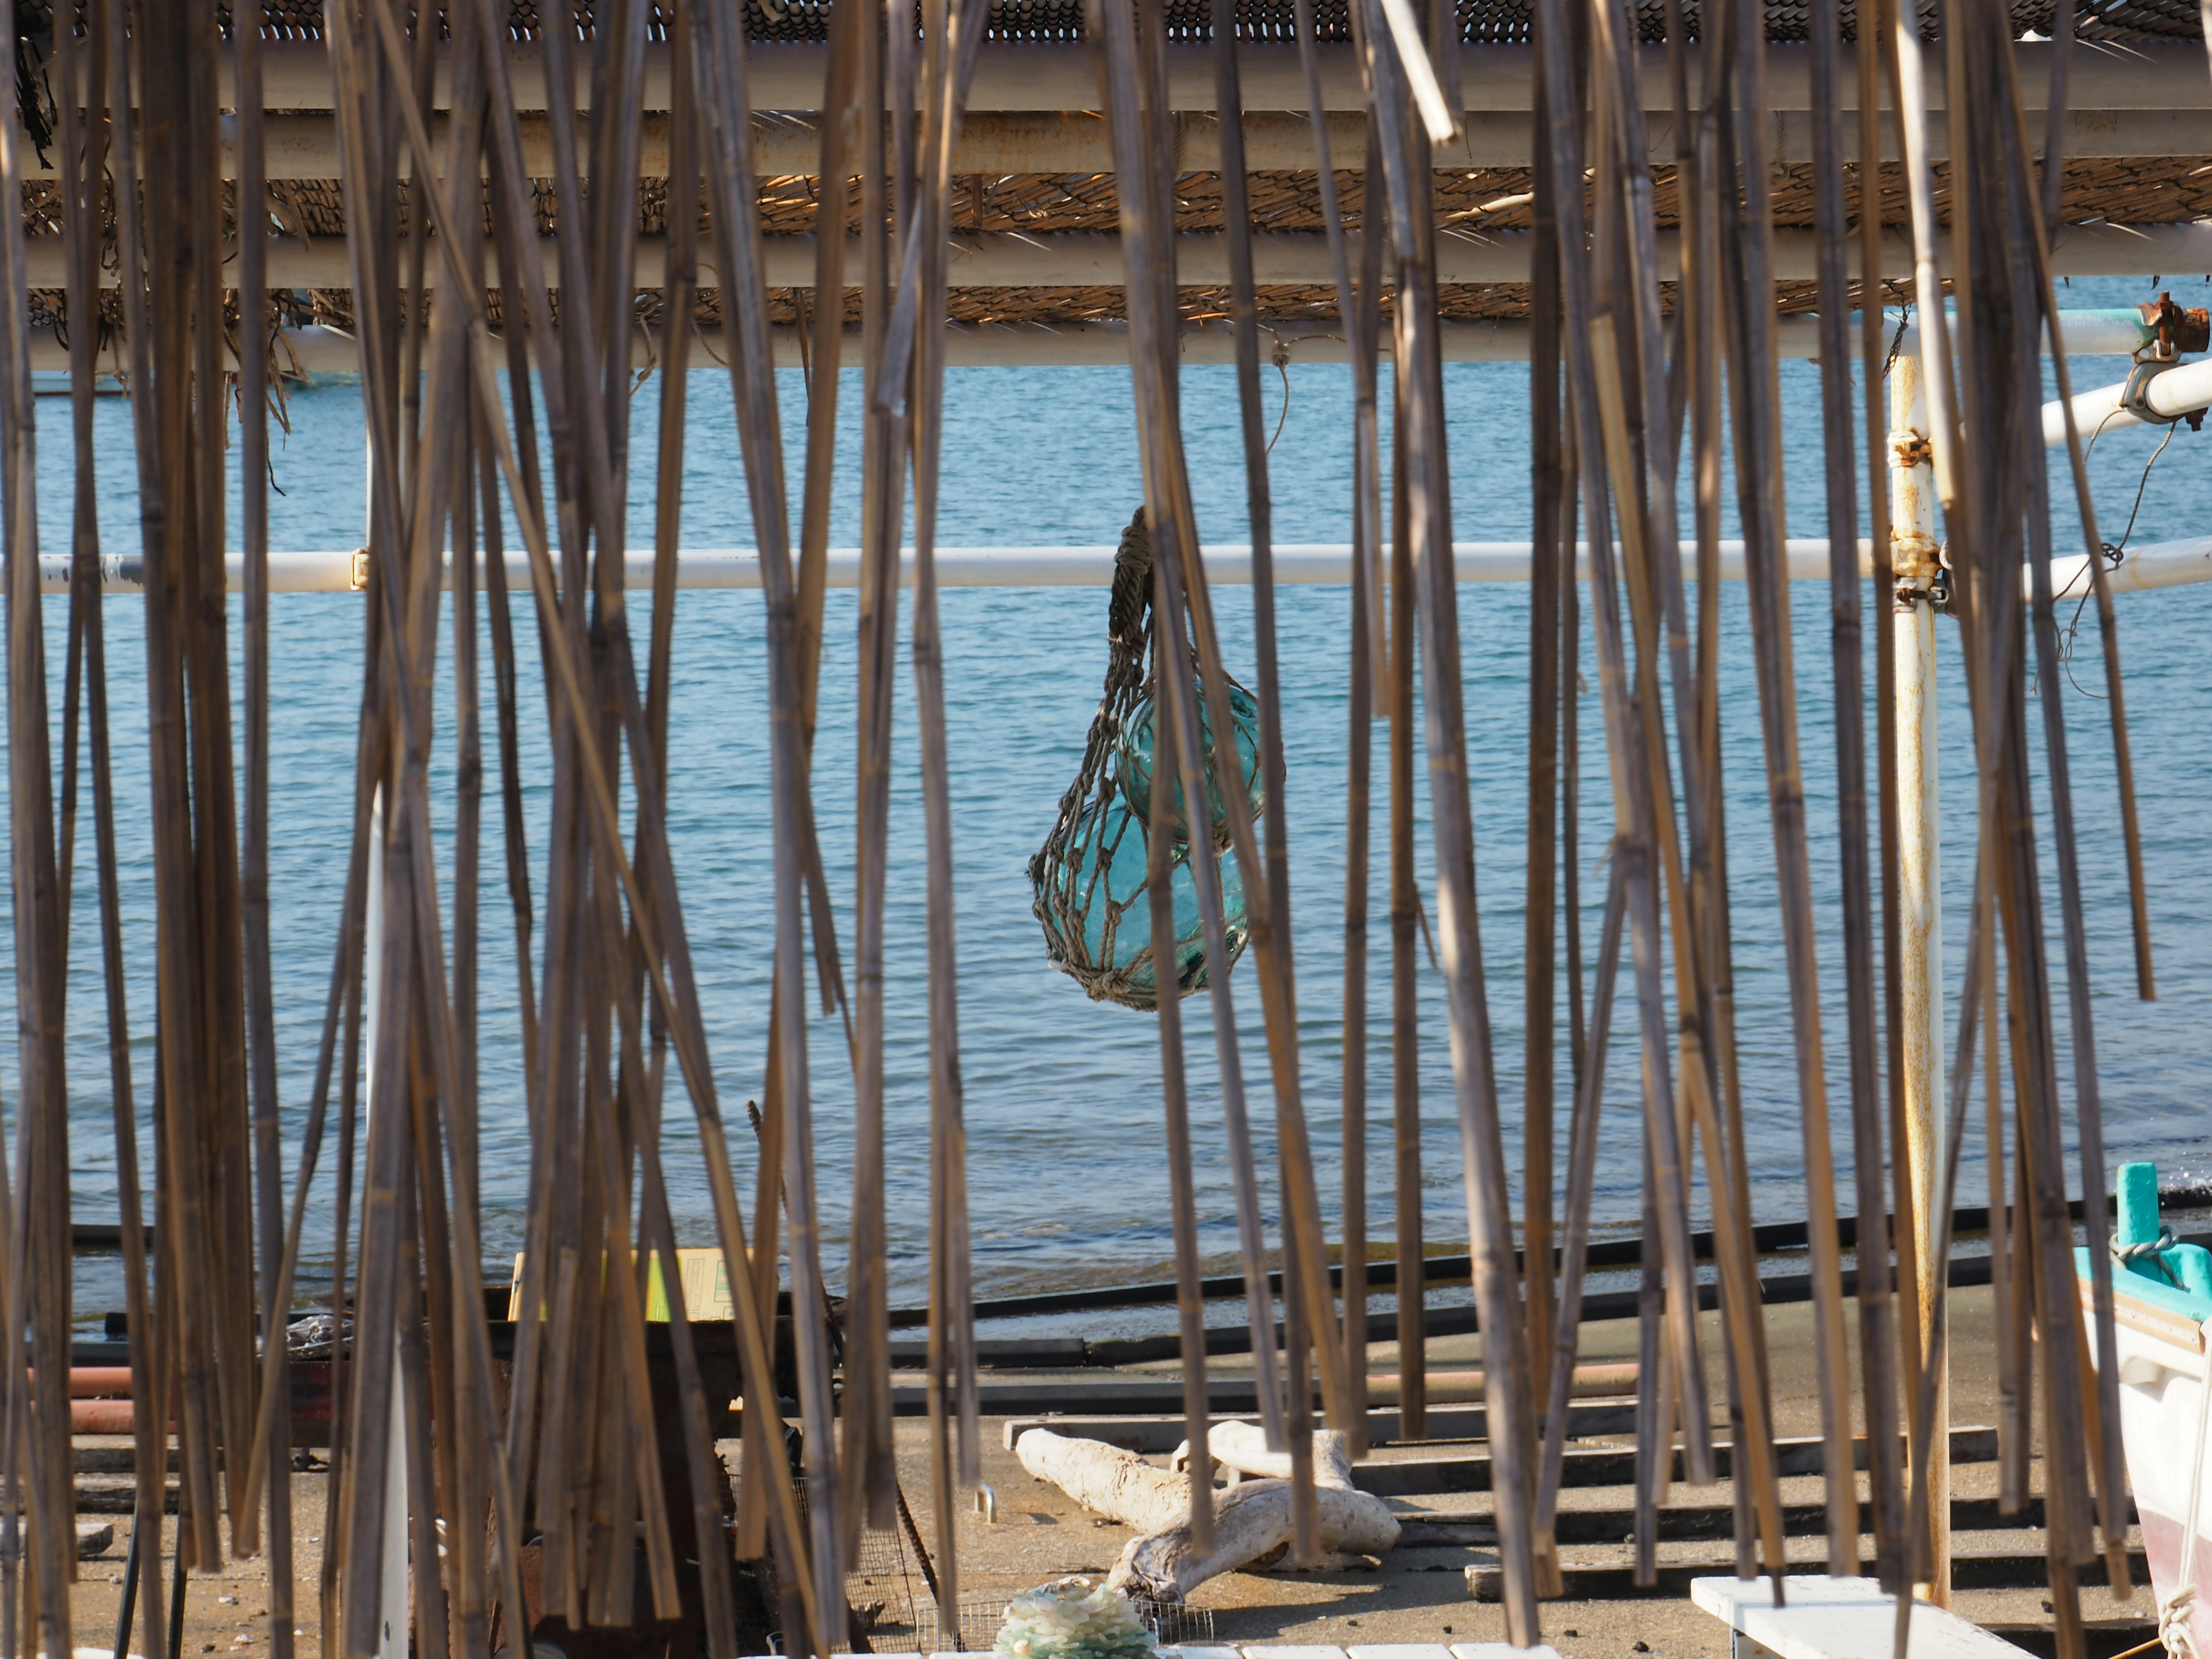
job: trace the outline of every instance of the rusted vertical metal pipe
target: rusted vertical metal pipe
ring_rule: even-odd
[[[1892,558],[1896,590],[1890,602],[1896,654],[1897,793],[1899,806],[1899,880],[1906,1156],[1914,1203],[1911,1224],[1922,1355],[1929,1354],[1937,1264],[1933,1224],[1944,1153],[1942,901],[1935,615],[1943,576],[1936,532],[1936,479],[1922,360],[1913,354],[1899,354],[1891,372]],[[1932,1564],[1931,1601],[1948,1605],[1950,1575],[1948,1360],[1937,1358],[1943,1369],[1925,1444],[1910,1448],[1914,1467],[1928,1458]]]

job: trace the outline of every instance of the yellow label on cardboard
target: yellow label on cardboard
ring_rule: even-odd
[[[734,1309],[725,1260],[720,1249],[680,1249],[676,1252],[685,1309],[690,1320],[726,1322],[734,1320]],[[648,1322],[667,1322],[671,1315],[660,1258],[656,1255],[648,1264],[644,1316]],[[507,1317],[511,1322],[520,1316],[525,1255],[518,1252],[514,1261]]]

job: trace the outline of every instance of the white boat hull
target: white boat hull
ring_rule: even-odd
[[[2207,1341],[2212,1322],[2199,1324],[2166,1309],[2126,1297],[2124,1279],[2118,1285],[2120,1427],[2153,1589],[2161,1608],[2184,1583],[2198,1587],[2191,1621],[2197,1652],[2212,1654],[2212,1469],[2199,1477],[2196,1526],[2185,1525],[2190,1497],[2191,1459],[2197,1454],[2198,1426],[2207,1386]]]

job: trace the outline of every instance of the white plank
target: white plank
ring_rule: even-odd
[[[1449,1646],[1438,1644],[1350,1645],[1346,1650],[1350,1659],[1453,1659],[1453,1651]]]
[[[1452,1644],[1449,1650],[1455,1659],[1559,1659],[1556,1650],[1548,1644],[1540,1644],[1526,1649],[1518,1649],[1505,1642]]]
[[[1699,1578],[1692,1583],[1695,1603],[1750,1639],[1785,1659],[1890,1659],[1894,1651],[1896,1601],[1872,1579],[1792,1575],[1784,1580],[1786,1606],[1774,1607],[1770,1579]],[[1911,1611],[1906,1659],[2018,1659],[2024,1650],[1947,1610],[1916,1601]]]

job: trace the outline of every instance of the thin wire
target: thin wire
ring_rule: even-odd
[[[1272,360],[1282,380],[1284,397],[1277,426],[1263,453],[1269,457],[1284,428],[1291,404],[1291,385],[1287,373],[1288,354],[1279,341]]]
[[[2170,444],[2179,422],[2167,423],[2164,438],[2146,463],[2135,495],[2127,524],[2118,542],[2105,544],[2101,553],[2117,568],[2134,531],[2152,471]],[[2057,656],[2077,694],[2101,702],[2105,697],[2083,689],[2072,673],[2073,654],[2081,618],[2094,591],[2094,576],[2086,562],[2081,574],[2092,583],[2080,596],[2075,613],[2060,634]],[[2101,421],[2097,432],[2092,435],[2090,448],[2105,428]]]

